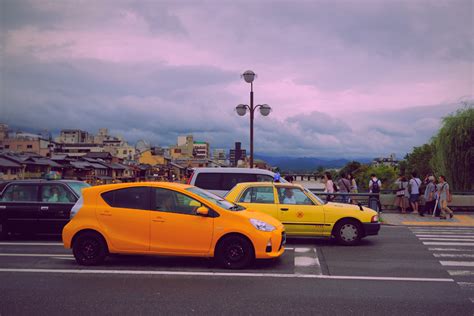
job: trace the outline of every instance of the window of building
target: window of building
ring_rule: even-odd
[[[118,208],[127,208],[136,209],[149,210],[150,203],[149,194],[149,187],[134,187],[132,188],[128,188],[115,190],[103,193],[102,197],[107,204],[113,207]]]
[[[5,149],[9,149],[10,147],[10,145],[5,145],[4,147]]]
[[[239,201],[239,202],[248,203],[256,203],[273,204],[274,202],[274,194],[273,187],[269,186],[270,187],[253,187],[246,189]]]
[[[1,201],[30,202],[36,202],[38,197],[38,186],[30,184],[21,184],[17,185],[11,185],[6,189],[1,198]]]
[[[155,198],[155,205],[154,209],[157,211],[164,212],[176,213],[190,215],[195,215],[197,208],[203,205],[196,200],[186,195],[170,190],[158,188],[153,189]]]
[[[31,145],[27,145],[27,149],[32,149],[34,147]]]

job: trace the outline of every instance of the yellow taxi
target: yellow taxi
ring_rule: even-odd
[[[239,183],[226,195],[226,199],[250,209],[271,215],[283,223],[288,236],[314,236],[329,237],[334,236],[342,245],[355,245],[364,237],[370,235],[377,235],[380,228],[377,212],[369,208],[350,204],[332,203],[325,203],[310,191],[300,185],[285,183],[270,183],[257,182],[253,183]]]
[[[284,251],[285,234],[284,227],[277,219],[262,213],[247,211],[242,207],[209,192],[193,186],[175,183],[144,182],[104,185],[84,189],[83,194],[71,211],[71,221],[63,228],[62,237],[65,248],[71,248],[78,264],[85,265],[96,265],[102,263],[109,253],[126,254],[148,254],[182,256],[215,257],[222,267],[238,269],[246,267],[255,259],[278,258]]]

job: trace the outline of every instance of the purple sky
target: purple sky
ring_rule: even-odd
[[[133,142],[143,138],[157,145],[175,144],[177,135],[193,133],[198,140],[210,141],[212,148],[230,148],[236,140],[248,147],[248,117],[238,117],[234,110],[238,103],[248,103],[249,86],[239,76],[244,71],[251,68],[259,75],[254,84],[255,103],[268,103],[274,110],[268,117],[256,116],[255,150],[258,154],[355,158],[386,155],[393,152],[400,156],[429,140],[437,132],[442,117],[461,107],[462,101],[473,102],[474,31],[473,20],[473,1],[131,1],[37,1],[0,0],[1,86],[0,121],[19,128],[59,130],[63,128],[79,128],[94,132],[103,126]]]

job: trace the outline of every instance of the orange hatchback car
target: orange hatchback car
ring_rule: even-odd
[[[71,211],[71,220],[63,229],[62,237],[65,248],[72,248],[76,261],[82,265],[96,265],[102,263],[109,253],[126,254],[143,254],[183,256],[215,257],[223,267],[236,269],[246,267],[255,259],[276,258],[282,255],[286,238],[283,224],[272,217],[263,213],[247,211],[244,207],[237,205],[209,192],[190,185],[171,183],[149,182],[151,183],[128,183],[98,186],[84,189],[83,194]]]

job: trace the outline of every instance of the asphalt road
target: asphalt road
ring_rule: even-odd
[[[341,314],[369,315],[376,314],[401,315],[473,315],[474,279],[474,228],[425,228],[383,227],[379,236],[368,237],[358,247],[342,247],[329,240],[319,239],[289,239],[286,253],[277,261],[258,261],[251,269],[232,271],[220,269],[209,259],[136,256],[112,256],[103,266],[88,268],[78,266],[73,259],[70,251],[62,248],[59,240],[40,238],[31,239],[19,238],[0,243],[0,315],[113,314]]]

